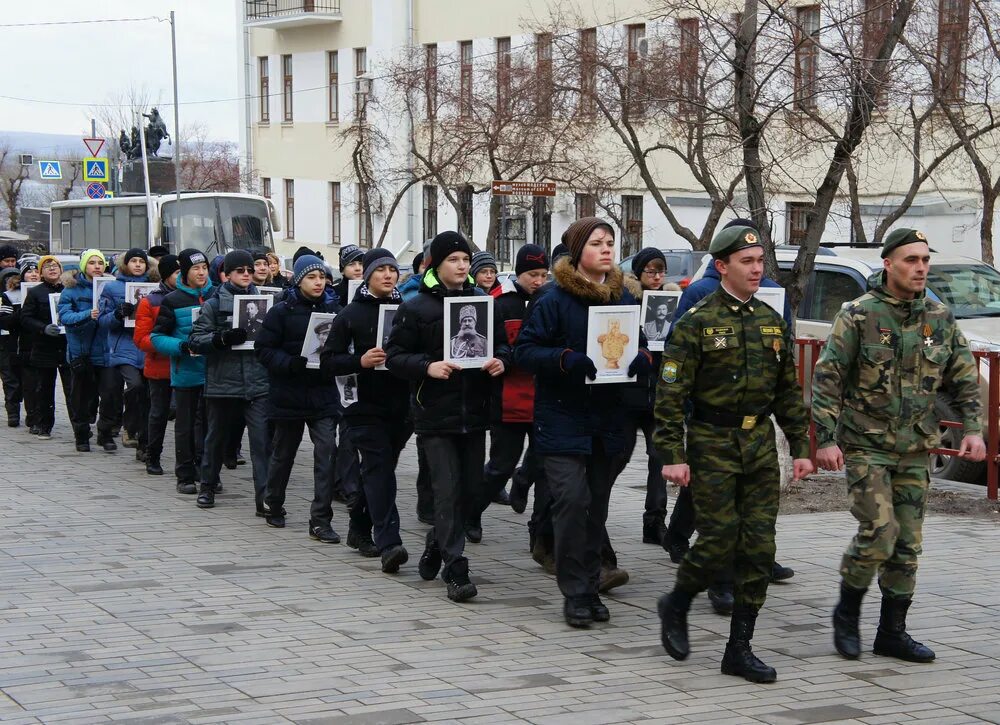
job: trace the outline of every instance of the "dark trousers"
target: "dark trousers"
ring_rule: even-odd
[[[120,426],[120,407],[116,413],[115,404],[118,399],[114,392],[118,378],[114,368],[89,365],[73,365],[71,393],[71,410],[75,416],[73,424],[76,443],[88,442],[91,436],[91,425],[96,422],[99,443],[114,437],[116,426]]]
[[[37,370],[26,364],[21,367],[21,375],[22,395],[25,412],[25,423],[29,428],[38,426],[38,394],[39,376]]]
[[[498,423],[491,426],[489,459],[484,469],[483,482],[483,496],[478,509],[479,514],[487,508],[497,494],[504,488],[514,472],[524,450],[526,439],[531,440],[533,423]]]
[[[400,518],[396,504],[397,482],[395,471],[400,454],[412,432],[412,426],[408,421],[398,422],[385,421],[377,425],[359,425],[348,422],[346,439],[351,443],[360,456],[360,493],[351,504],[351,527],[365,532],[372,529],[374,542],[380,553],[390,547],[403,544],[400,537]]]
[[[273,450],[271,454],[266,481],[266,500],[271,512],[280,512],[284,505],[287,487],[297,452],[304,430],[307,426],[313,445],[313,465],[314,495],[310,510],[310,526],[329,526],[332,520],[333,480],[333,466],[337,451],[336,433],[337,420],[334,416],[314,419],[274,420]],[[253,442],[251,442],[251,458],[253,454]]]
[[[206,396],[207,429],[203,467],[204,483],[215,486],[220,482],[219,476],[226,453],[227,443],[231,441],[231,421],[239,419],[239,414],[243,415],[248,433],[256,505],[260,511],[265,499],[268,471],[271,453],[271,446],[265,396],[249,400],[238,398],[215,398]]]
[[[7,415],[9,421],[19,421],[21,404],[23,398],[21,373],[22,369],[16,354],[6,350],[0,350],[0,371]]]
[[[668,538],[672,541],[689,541],[695,530],[695,515],[690,485],[685,487],[679,487],[675,498],[668,529]]]
[[[552,505],[557,581],[562,594],[567,597],[597,594],[603,549],[606,541],[605,525],[608,513],[608,506],[615,473],[619,469],[621,455],[606,455],[601,439],[593,438],[591,455],[551,455],[545,457],[545,471],[553,499]]]
[[[124,385],[123,400],[123,426],[132,438],[136,439],[140,449],[145,449],[148,444],[148,426],[150,410],[149,391],[141,369],[128,365],[120,365],[115,368]]]
[[[224,461],[232,462],[236,461],[241,451],[242,441],[246,426],[242,411],[236,413],[234,418],[230,421],[229,429],[226,446]]]
[[[645,510],[643,517],[644,525],[652,525],[666,518],[667,494],[666,483],[662,477],[662,462],[655,450],[653,443],[653,434],[655,423],[652,411],[629,411],[626,421],[626,449],[619,468],[614,477],[621,474],[633,455],[637,441],[637,430],[643,434],[646,448],[647,467]]]
[[[36,417],[35,422],[39,429],[45,432],[51,432],[55,421],[55,388],[57,373],[60,378],[69,419],[75,431],[76,415],[72,405],[72,378],[71,369],[67,363],[58,367],[44,368],[29,366],[24,371],[31,371],[31,376],[35,378],[35,383],[33,387],[36,398],[34,406]]]
[[[147,438],[146,447],[150,461],[159,461],[161,457],[170,408],[172,393],[169,380],[163,379],[148,379],[147,383],[149,396]]]
[[[173,392],[176,408],[174,428],[175,432],[175,474],[178,482],[200,482],[204,480],[203,466],[206,423],[205,405],[202,386],[190,388],[174,388]]]
[[[353,444],[349,435],[347,435],[345,418],[341,418],[338,428],[339,438],[339,444],[336,456],[334,479],[334,486],[347,500],[352,500],[361,494],[359,452]]]
[[[485,432],[443,435],[420,435],[417,440],[422,439],[434,496],[434,514],[435,520],[433,539],[440,549],[445,566],[445,575],[455,561],[464,560],[465,522],[472,509],[481,498],[483,468],[485,456]]]
[[[421,437],[417,436],[416,444],[418,470],[416,482],[417,496],[417,513],[425,518],[433,518],[434,505],[433,500],[433,495],[428,464]]]

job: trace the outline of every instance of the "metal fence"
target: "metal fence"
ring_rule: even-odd
[[[259,19],[306,13],[332,13],[339,14],[341,10],[341,0],[246,0],[246,14],[248,19]]]

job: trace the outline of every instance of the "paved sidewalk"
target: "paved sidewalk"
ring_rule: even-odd
[[[423,582],[415,571],[425,527],[415,520],[413,447],[404,453],[400,474],[400,509],[411,560],[396,577],[381,574],[377,559],[364,559],[343,545],[322,545],[307,538],[307,444],[290,486],[288,529],[272,530],[254,516],[248,466],[224,474],[225,491],[214,511],[199,511],[190,496],[176,495],[172,476],[148,477],[131,452],[76,454],[62,423],[51,442],[39,442],[22,429],[0,431],[0,482],[7,504],[7,525],[0,534],[0,720],[7,722],[306,723],[527,722],[551,725],[632,722],[774,723],[865,722],[1000,723],[1000,578],[997,573],[1000,527],[993,522],[933,516],[927,521],[918,599],[911,614],[912,631],[937,650],[938,663],[918,666],[865,654],[858,662],[843,661],[832,650],[828,618],[836,588],[836,564],[853,528],[846,513],[785,516],[779,520],[779,559],[798,572],[790,583],[773,586],[754,641],[758,654],[780,672],[776,685],[753,685],[718,673],[729,621],[713,615],[704,596],[696,600],[691,616],[693,655],[682,664],[668,658],[659,646],[655,599],[673,580],[674,568],[658,547],[640,544],[643,466],[633,464],[614,492],[609,529],[632,582],[605,598],[613,621],[582,632],[564,625],[557,587],[527,555],[526,517],[493,508],[485,515],[485,543],[467,547],[480,597],[462,606],[447,601],[442,582]],[[878,612],[873,597],[864,609],[864,640],[870,646]],[[346,513],[337,505],[334,526],[346,536]]]

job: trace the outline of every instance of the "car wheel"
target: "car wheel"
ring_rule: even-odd
[[[984,462],[973,462],[965,461],[954,456],[936,453],[932,453],[929,457],[929,467],[931,476],[956,481],[981,484],[985,483],[986,471],[986,466]],[[958,449],[961,443],[962,435],[961,429],[944,426],[940,426],[941,434],[941,447],[946,448]],[[939,420],[955,420],[957,416],[945,400],[938,399],[935,403],[935,412]]]

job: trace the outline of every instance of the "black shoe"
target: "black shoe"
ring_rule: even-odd
[[[363,556],[367,558],[372,558],[379,555],[378,550],[373,541],[370,533],[366,532],[359,532],[353,528],[349,528],[346,543],[349,548],[356,549]]]
[[[247,461],[242,452],[243,451],[238,451],[236,455],[235,461],[237,465],[246,465]]]
[[[235,459],[225,459],[224,464],[225,468],[229,470],[235,470],[237,467],[237,463]]]
[[[498,504],[504,506],[510,506],[510,501],[509,496],[505,488],[499,491],[493,498],[492,503]]]
[[[450,600],[457,602],[463,602],[475,597],[478,593],[476,586],[470,581],[468,573],[468,559],[461,558],[453,561],[443,574],[442,578],[447,585],[447,595]]]
[[[266,502],[257,502],[255,516],[262,518],[265,518],[270,512],[270,508]],[[222,491],[222,484],[217,484],[216,489],[217,494]],[[285,516],[288,514],[283,506],[280,515]]]
[[[381,569],[383,573],[388,573],[392,574],[397,573],[400,567],[408,561],[408,551],[401,545],[396,545],[388,548],[381,553]]]
[[[20,426],[20,422],[19,418],[8,418],[8,427],[12,428],[16,428]]]
[[[38,435],[41,429],[37,426],[31,426],[29,429],[29,433],[32,435]]]
[[[873,651],[876,655],[892,657],[911,662],[925,663],[933,661],[936,656],[933,650],[912,638],[906,631],[906,620],[907,612],[912,602],[912,598],[890,598],[883,594],[879,625],[873,645]]]
[[[284,515],[269,515],[265,517],[266,525],[273,528],[284,528],[286,523]]]
[[[52,436],[50,430],[40,429],[37,434],[38,440],[51,440]],[[87,449],[89,451],[89,444]]]
[[[154,458],[146,460],[146,471],[148,475],[163,475],[164,472],[158,458]]]
[[[678,564],[683,560],[689,549],[689,543],[687,539],[673,537],[668,528],[666,534],[662,542],[662,546],[667,552],[672,563]]]
[[[91,448],[89,442],[84,442],[82,443],[77,443],[75,447],[77,452],[90,452]]]
[[[211,485],[202,483],[201,485],[199,494],[196,501],[197,508],[212,508],[215,504],[215,488]]]
[[[198,493],[198,488],[194,482],[188,481],[179,481],[176,485],[176,490],[178,494],[192,495]]]
[[[98,436],[97,444],[101,446],[105,452],[111,453],[117,451],[118,446],[115,442],[113,437],[109,435],[110,436]]]
[[[649,544],[663,545],[667,532],[667,528],[662,518],[658,518],[650,522],[644,522],[643,528],[642,543]]]
[[[732,615],[734,603],[734,597],[731,589],[717,589],[709,588],[706,592],[715,613],[724,616]]]
[[[508,496],[510,506],[515,513],[522,514],[526,511],[528,494],[530,489],[530,484],[524,480],[517,470],[512,478],[511,487]]]
[[[725,652],[721,665],[722,674],[742,677],[748,681],[756,683],[773,683],[777,679],[775,669],[766,665],[754,655],[750,643],[753,637],[756,613],[742,606],[734,611],[731,627],[730,639],[726,646]]]
[[[594,619],[593,614],[586,597],[566,597],[564,600],[564,619],[569,626],[576,628],[587,628],[593,623]]]
[[[685,660],[689,655],[690,651],[688,635],[687,616],[691,601],[691,596],[676,589],[670,593],[661,597],[657,604],[658,613],[661,621],[661,642],[664,648],[670,656],[677,660]]]
[[[467,541],[474,544],[481,543],[483,534],[481,522],[482,521],[466,522],[465,536]]]
[[[592,595],[588,597],[588,603],[593,621],[598,622],[606,622],[610,620],[610,613],[608,609],[604,604],[598,595]]]
[[[417,517],[419,522],[429,525],[433,526],[435,522],[434,518],[434,514],[432,510],[428,511],[421,511],[418,507]]]
[[[840,599],[833,612],[834,645],[838,653],[849,659],[858,659],[861,650],[859,628],[860,606],[867,589],[854,589],[841,582],[840,589]]]
[[[309,530],[309,537],[322,543],[339,544],[341,540],[340,535],[329,525],[310,525]]]
[[[425,549],[420,558],[418,565],[418,571],[421,578],[428,581],[436,579],[442,563],[442,558],[440,550],[434,537],[434,529],[427,532]]]
[[[773,564],[770,581],[775,582],[785,581],[794,577],[794,571],[789,567],[783,566],[776,562]]]

